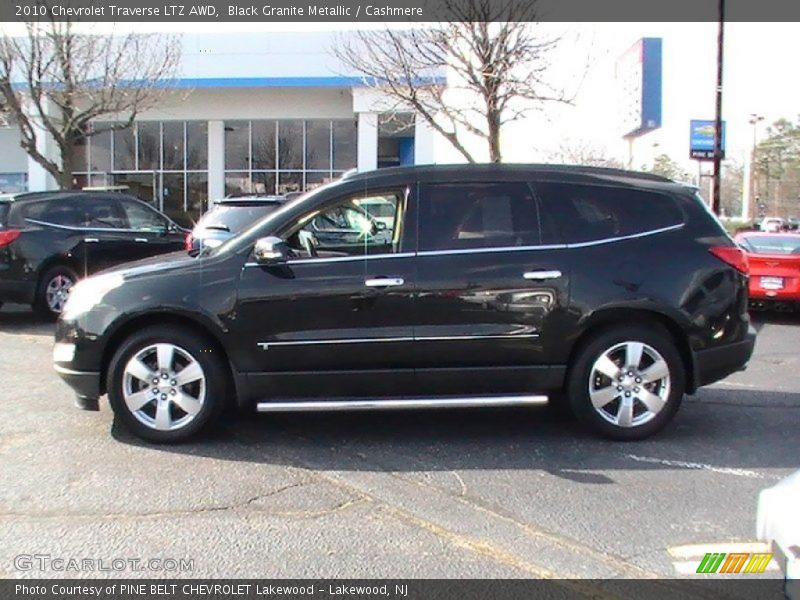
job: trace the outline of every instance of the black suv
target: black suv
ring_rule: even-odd
[[[520,165],[393,168],[350,176],[293,201],[207,254],[154,259],[89,278],[75,286],[56,329],[55,369],[77,391],[79,407],[97,409],[99,396],[107,393],[114,412],[137,436],[163,442],[185,439],[216,420],[227,403],[262,412],[377,408],[472,407],[562,402],[597,432],[618,439],[641,439],[661,429],[675,414],[683,396],[746,366],[756,338],[747,315],[747,260],[693,189],[656,176],[606,169]],[[369,205],[393,203],[393,222],[380,230],[364,217],[359,244],[329,247],[316,236],[313,223],[318,216],[363,215]]]
[[[186,239],[186,249],[192,251],[199,251],[205,248],[214,248],[263,217],[278,209],[286,200],[285,196],[237,196],[214,201],[213,206],[196,224],[191,233]]]
[[[164,215],[134,197],[119,193],[65,191],[21,194],[0,199],[0,302],[15,302],[31,304],[43,315],[51,316],[60,313],[71,288],[80,277],[125,262],[183,249],[185,232]]]

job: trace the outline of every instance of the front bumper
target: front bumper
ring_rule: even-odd
[[[86,410],[98,410],[98,399],[100,395],[100,372],[95,372],[77,371],[55,364],[54,368],[58,375],[76,392],[76,407]]]
[[[693,352],[694,372],[694,389],[713,383],[722,379],[733,373],[744,369],[753,353],[756,337],[756,330],[750,325],[745,339],[741,341],[714,348]]]

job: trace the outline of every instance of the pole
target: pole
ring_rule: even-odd
[[[724,26],[725,6],[725,0],[718,0],[718,24],[717,59],[716,104],[714,142],[714,160],[712,211],[716,214],[720,213],[722,142],[722,103],[723,69]]]

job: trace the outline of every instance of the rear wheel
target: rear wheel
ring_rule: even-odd
[[[675,415],[685,391],[685,374],[683,362],[670,336],[659,328],[650,328],[643,326],[620,326],[604,330],[595,336],[580,350],[571,370],[567,390],[571,408],[580,420],[602,435],[619,440],[643,439],[662,429]]]
[[[62,312],[71,289],[78,280],[76,273],[68,267],[59,265],[48,269],[40,279],[33,308],[42,316],[54,319]]]
[[[177,442],[191,437],[217,420],[226,401],[227,375],[223,361],[217,350],[202,337],[176,327],[151,327],[136,333],[127,339],[116,352],[109,366],[107,388],[111,406],[118,418],[138,437],[155,442]]]

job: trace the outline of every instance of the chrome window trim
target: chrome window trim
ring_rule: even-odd
[[[538,333],[533,334],[509,334],[475,335],[439,336],[405,337],[365,338],[348,338],[325,340],[301,340],[266,342],[259,342],[255,344],[263,350],[268,350],[270,346],[293,346],[346,344],[392,342],[436,341],[478,340],[487,339],[529,339],[541,337]]]
[[[379,259],[396,258],[410,258],[416,255],[413,253],[410,252],[406,253],[381,254],[337,257],[319,258],[293,259],[286,262],[287,265],[302,264],[344,262]],[[255,262],[249,261],[245,263],[244,267],[256,267],[265,266]]]
[[[584,242],[567,244],[567,248],[578,248],[615,243],[615,242],[646,237],[666,232],[678,230],[684,227],[686,223],[682,223],[674,225],[644,232],[611,238],[606,238],[599,240],[595,240]]]
[[[383,258],[399,258],[455,255],[466,254],[476,254],[506,252],[552,250],[582,248],[608,244],[655,235],[671,231],[682,229],[686,223],[681,223],[666,227],[628,235],[576,243],[529,246],[496,247],[480,248],[420,251],[416,253],[410,252],[387,254],[365,255],[342,257],[299,259],[287,261],[287,264],[303,264],[321,262],[340,262],[356,260],[365,260]],[[249,262],[243,266],[248,267],[261,266],[257,263]]]
[[[104,228],[90,227],[81,227],[62,225],[34,219],[26,218],[26,221],[34,224],[72,231],[99,232],[108,232],[141,233],[159,233],[157,232],[148,230],[140,229],[117,228],[111,227]]]

